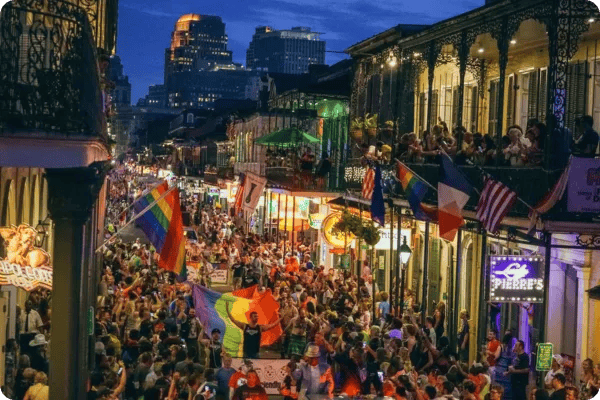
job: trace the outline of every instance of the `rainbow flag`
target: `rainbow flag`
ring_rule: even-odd
[[[213,291],[203,286],[193,285],[193,291],[194,307],[197,315],[209,334],[215,328],[220,330],[224,348],[232,357],[243,357],[243,332],[229,319],[226,309],[226,302],[230,302],[230,310],[233,317],[243,323],[247,323],[251,312],[257,311],[259,318],[258,325],[265,325],[275,322],[278,318],[279,305],[272,295],[270,289],[260,294],[255,286],[224,294]],[[261,334],[261,346],[268,346],[276,342],[282,334],[282,329],[279,324],[273,328]]]
[[[426,221],[432,221],[437,220],[437,210],[432,207],[424,205],[422,202],[426,194],[428,189],[427,185],[414,175],[411,170],[399,161],[397,161],[397,178],[401,184],[412,211],[416,219]]]
[[[160,256],[159,263],[159,267],[177,274],[178,275],[185,275],[185,256],[186,252],[183,231],[183,226],[178,189],[174,189],[158,202],[149,210],[139,217],[136,222],[141,228],[157,251]],[[165,181],[147,193],[142,195],[134,204],[135,210],[138,214],[169,190],[168,183]]]

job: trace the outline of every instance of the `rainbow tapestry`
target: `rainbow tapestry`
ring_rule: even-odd
[[[224,294],[213,291],[203,286],[193,285],[193,295],[196,314],[209,333],[215,328],[220,330],[225,350],[234,357],[243,357],[243,332],[228,317],[226,309],[226,302],[230,302],[230,310],[233,317],[238,321],[248,323],[250,313],[256,311],[259,316],[259,325],[266,325],[275,322],[278,318],[279,305],[269,289],[260,294],[255,286]],[[276,342],[283,333],[279,324],[273,328],[262,333],[261,340],[261,346],[267,346]]]
[[[157,251],[160,256],[159,263],[159,267],[175,273],[179,275],[185,275],[185,241],[183,233],[183,226],[178,189],[175,188],[158,201],[153,207],[138,218],[136,222],[141,228]],[[134,209],[138,214],[168,191],[169,189],[166,181],[153,189],[148,193],[141,196],[134,204]]]

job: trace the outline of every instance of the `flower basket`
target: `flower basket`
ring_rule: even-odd
[[[373,137],[372,138],[377,136],[377,128],[367,128],[367,133],[369,137]]]
[[[350,131],[350,133],[351,137],[356,141],[362,141],[363,137],[363,130],[361,129],[354,129]]]

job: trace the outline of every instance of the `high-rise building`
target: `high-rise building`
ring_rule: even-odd
[[[215,101],[219,99],[237,100],[245,99],[246,88],[255,72],[246,71],[242,65],[232,63],[232,52],[227,49],[227,36],[225,32],[225,26],[220,17],[195,14],[186,14],[179,18],[171,37],[171,47],[165,51],[165,97],[166,105],[171,108],[196,108],[213,110]],[[148,98],[149,102],[155,100]]]
[[[168,97],[165,85],[150,85],[148,94],[145,97],[138,100],[137,106],[141,107],[145,106],[149,107],[162,108],[167,108],[167,97]]]
[[[307,27],[294,27],[290,30],[277,30],[267,26],[257,27],[247,50],[246,67],[249,69],[280,73],[297,74],[309,73],[309,64],[325,64],[325,41],[320,39],[320,33],[313,32]]]
[[[110,136],[116,143],[113,156],[118,156],[126,152],[130,141],[131,127],[132,120],[131,95],[131,85],[127,76],[123,74],[123,66],[119,56],[113,55],[110,59],[110,65],[107,72],[108,78],[113,84],[113,88],[110,93],[111,95],[111,103],[112,111],[108,127]]]
[[[222,21],[221,17],[195,14],[186,14],[179,18],[175,25],[175,29],[171,36],[171,46],[165,51],[165,82],[169,81],[168,77],[174,73],[186,71],[206,70],[233,67],[232,52],[227,49],[228,38],[225,32],[225,25]]]

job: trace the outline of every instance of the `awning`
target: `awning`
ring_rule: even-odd
[[[292,127],[273,132],[255,140],[255,144],[266,146],[287,147],[293,147],[302,144],[315,144],[320,143],[319,139],[304,131],[299,130],[298,128]]]
[[[589,298],[595,300],[600,300],[600,285],[598,285],[594,287],[587,290]]]

